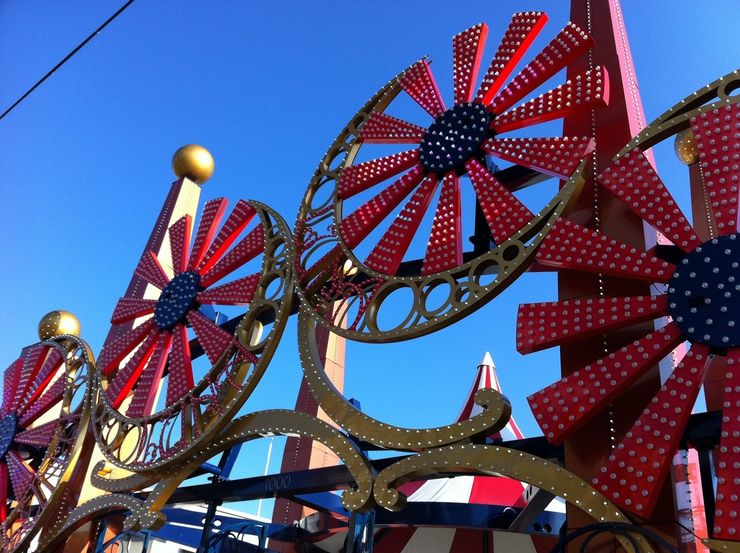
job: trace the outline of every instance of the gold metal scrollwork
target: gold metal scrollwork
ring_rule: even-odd
[[[331,382],[326,374],[318,352],[315,329],[317,324],[315,316],[308,309],[302,308],[299,314],[298,328],[299,348],[304,375],[311,391],[321,407],[335,422],[352,435],[378,446],[405,451],[419,451],[492,434],[504,427],[508,421],[511,413],[511,408],[507,399],[494,389],[480,389],[475,396],[475,403],[484,408],[483,412],[466,420],[441,427],[420,429],[402,428],[379,421],[365,414],[347,401]]]

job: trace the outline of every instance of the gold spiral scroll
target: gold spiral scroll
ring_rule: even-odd
[[[302,307],[299,313],[298,328],[299,351],[305,379],[311,392],[327,415],[350,434],[374,445],[404,451],[418,451],[493,434],[503,428],[507,423],[511,414],[511,405],[504,395],[491,388],[479,389],[474,398],[475,403],[484,408],[483,412],[463,421],[435,428],[412,429],[400,427],[381,422],[367,415],[350,403],[336,388],[326,374],[316,342],[316,331],[317,318],[310,309]]]
[[[407,498],[397,489],[403,483],[436,474],[470,474],[504,476],[536,486],[562,498],[585,512],[599,522],[629,522],[628,518],[614,505],[587,483],[557,464],[530,454],[504,447],[488,445],[457,444],[423,452],[398,461],[381,471],[377,476],[374,488],[374,496],[378,505],[393,511],[402,510]],[[640,547],[639,553],[646,553],[653,550],[641,535],[635,534],[634,538]],[[635,551],[628,539],[617,536],[626,551]]]

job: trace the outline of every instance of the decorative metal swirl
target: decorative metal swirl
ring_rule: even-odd
[[[318,317],[309,309],[302,307],[299,313],[298,329],[299,349],[304,376],[312,393],[323,410],[338,424],[353,436],[381,447],[405,451],[419,451],[464,440],[487,436],[496,432],[505,426],[511,414],[511,407],[507,399],[495,389],[482,389],[477,391],[475,397],[476,404],[484,408],[482,412],[466,420],[436,428],[412,429],[399,427],[379,421],[367,415],[346,400],[333,384],[327,375],[317,346],[315,329]]]
[[[224,344],[223,351],[200,381],[157,413],[134,417],[113,405],[116,394],[111,394],[112,380],[101,370],[98,374],[98,393],[94,424],[96,439],[106,459],[115,465],[133,471],[152,471],[167,466],[177,466],[207,448],[214,438],[233,417],[251,394],[265,372],[281,336],[289,314],[292,297],[292,274],[290,264],[292,244],[288,227],[275,211],[258,201],[241,202],[256,212],[261,223],[244,241],[256,240],[255,233],[261,229],[264,236],[263,257],[260,273],[247,278],[251,281],[249,307],[231,337],[226,336],[226,331],[210,322],[203,328],[199,343],[211,358],[208,340]],[[228,252],[220,261],[231,267],[234,257],[238,260],[240,243],[232,249],[238,253],[230,259]],[[205,324],[197,313],[193,319],[194,324]],[[223,228],[233,233],[228,220]],[[156,379],[151,386],[162,386]],[[169,381],[168,386],[183,385]],[[226,290],[230,299],[235,292]],[[146,320],[132,332],[147,324]],[[160,372],[160,380],[167,373]]]

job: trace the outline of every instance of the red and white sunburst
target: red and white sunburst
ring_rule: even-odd
[[[673,243],[673,263],[563,219],[557,222],[542,244],[536,259],[543,265],[667,285],[667,293],[650,296],[591,298],[523,305],[518,312],[517,349],[524,353],[568,343],[645,321],[664,320],[667,324],[532,395],[529,400],[537,420],[550,442],[562,442],[684,341],[689,343],[689,350],[593,479],[595,488],[626,509],[644,516],[651,512],[685,428],[705,375],[714,361],[726,361],[721,441],[718,453],[716,505],[714,537],[737,540],[740,524],[737,507],[740,494],[740,377],[740,235],[738,231],[738,201],[740,181],[740,106],[732,104],[705,111],[691,118],[691,124],[698,147],[700,167],[717,236],[702,243],[644,154],[637,148],[615,160],[596,180]]]
[[[603,104],[608,100],[607,72],[600,66],[576,75],[562,85],[520,105],[514,106],[591,47],[592,39],[571,22],[528,64],[505,86],[507,80],[547,21],[545,13],[527,12],[514,15],[476,93],[475,85],[488,31],[486,24],[477,25],[453,37],[454,77],[454,106],[446,109],[427,60],[418,61],[399,78],[399,85],[435,120],[425,128],[381,112],[373,112],[360,128],[359,143],[419,144],[418,148],[364,162],[343,169],[339,177],[337,198],[344,201],[404,172],[402,176],[343,218],[338,227],[345,245],[352,250],[372,233],[410,193],[409,199],[374,246],[365,261],[366,266],[386,274],[396,274],[440,183],[441,187],[422,268],[423,275],[454,268],[462,263],[460,177],[465,175],[469,178],[495,242],[501,244],[533,218],[533,213],[486,167],[485,156],[489,155],[559,178],[569,178],[581,159],[594,146],[589,138],[576,137],[524,138],[499,138],[500,134],[562,117]]]
[[[133,418],[151,415],[157,398],[166,381],[165,405],[170,407],[187,395],[195,387],[189,328],[194,332],[194,340],[204,351],[211,363],[215,363],[234,340],[234,335],[221,328],[201,312],[201,305],[248,306],[253,298],[260,279],[261,267],[254,273],[220,285],[215,284],[236,271],[263,252],[265,239],[263,225],[258,224],[237,242],[236,241],[255,216],[256,210],[246,201],[240,200],[216,234],[228,203],[224,198],[209,201],[206,205],[191,249],[191,220],[189,216],[183,217],[170,227],[169,232],[174,277],[170,278],[153,251],[143,256],[134,272],[161,291],[158,299],[120,298],[110,321],[115,325],[129,324],[140,317],[149,317],[133,328],[122,333],[105,346],[98,361],[98,367],[107,380],[106,396],[116,410],[132,395],[125,414]]]

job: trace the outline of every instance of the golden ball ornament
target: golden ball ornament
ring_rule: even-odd
[[[38,336],[42,341],[47,340],[60,335],[66,335],[80,336],[81,327],[79,319],[73,314],[64,310],[54,310],[43,316],[38,325]]]
[[[178,178],[187,178],[198,184],[202,184],[211,178],[213,174],[215,166],[214,158],[208,150],[202,146],[194,144],[189,144],[178,149],[173,156],[172,165],[174,172]]]
[[[697,144],[691,128],[687,128],[676,135],[674,145],[674,149],[677,156],[682,163],[689,165],[696,163],[699,159],[699,152]]]

